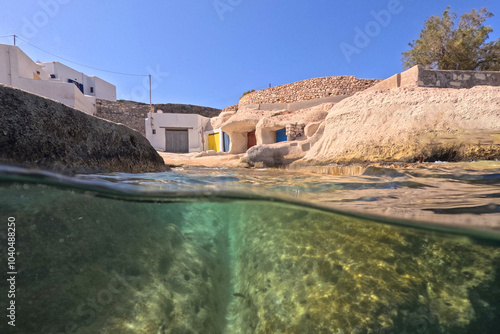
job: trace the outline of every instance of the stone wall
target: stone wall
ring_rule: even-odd
[[[150,106],[147,104],[131,101],[120,100],[115,102],[106,100],[96,100],[96,116],[108,120],[118,123],[121,123],[140,132],[145,136],[145,120],[148,116]],[[160,110],[164,113],[175,113],[198,114],[209,118],[218,116],[221,111],[222,110],[213,108],[192,105],[176,104],[154,104],[154,112],[158,112]]]
[[[359,91],[363,91],[381,81],[378,79],[358,79],[353,76],[338,76],[336,77],[329,77],[315,78],[301,81],[280,86],[273,87],[253,92],[242,97],[239,102],[240,107],[249,104],[278,103],[290,103],[332,96],[351,95]]]
[[[406,71],[394,75],[370,88],[370,90],[384,90],[402,87],[414,87],[437,88],[471,88],[475,86],[500,86],[500,71],[470,71],[448,70],[436,70],[426,69],[421,66],[414,66]]]
[[[419,67],[418,76],[418,87],[445,88],[471,88],[475,86],[485,85],[490,86],[500,86],[500,71],[469,71],[447,70],[448,71],[440,70],[429,70]]]
[[[294,123],[296,124],[290,124],[286,125],[286,129],[287,141],[293,141],[299,138],[301,138],[305,139],[305,136],[304,131],[305,125],[304,124],[300,124]]]

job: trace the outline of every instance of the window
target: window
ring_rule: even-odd
[[[40,71],[36,71],[37,75],[40,75]]]
[[[90,93],[94,93],[94,87],[90,87]]]
[[[156,134],[156,129],[153,129],[152,132],[152,134]]]
[[[56,77],[56,75],[54,74],[50,74],[50,78],[55,79]]]

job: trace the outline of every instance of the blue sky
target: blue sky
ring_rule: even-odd
[[[137,74],[153,74],[153,103],[184,103],[222,108],[236,103],[243,92],[252,89],[256,90],[306,79],[325,76],[353,75],[359,78],[386,78],[401,70],[401,52],[408,50],[408,43],[417,38],[425,20],[431,15],[440,15],[448,4],[460,15],[473,8],[487,7],[496,15],[485,23],[495,29],[489,39],[500,38],[500,2],[496,0],[455,1],[427,0],[356,0],[350,1],[316,0],[303,1],[283,0],[196,0],[132,1],[62,0],[12,1],[2,0],[0,18],[0,36],[16,34],[23,38],[16,43],[35,61],[59,61],[87,74],[98,76],[116,85],[118,98],[150,102],[146,77],[118,75],[80,66],[58,58],[54,55],[82,64],[105,70]],[[11,44],[13,38],[0,38],[0,43]]]

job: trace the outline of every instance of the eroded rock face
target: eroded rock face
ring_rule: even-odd
[[[247,151],[247,133],[255,130],[256,140],[258,145],[265,144],[272,144],[276,142],[276,130],[284,128],[288,125],[297,123],[307,125],[314,123],[316,127],[314,134],[320,124],[326,117],[328,112],[334,104],[332,103],[324,103],[313,107],[294,111],[286,110],[263,110],[253,109],[247,106],[242,107],[235,113],[225,120],[221,126],[223,131],[227,133],[231,139],[231,146],[230,153],[243,153]]]
[[[249,149],[245,155],[240,159],[241,163],[254,167],[279,167],[288,165],[304,157],[311,147],[315,143],[321,138],[325,126],[321,123],[316,130],[313,136],[300,141],[291,141],[269,144],[264,144],[255,146]]]
[[[361,92],[337,104],[330,110],[325,122],[325,131],[323,136],[310,150],[299,164],[323,164],[343,162],[377,162],[400,161],[412,162],[418,160],[418,156],[422,156],[425,162],[438,160],[455,161],[473,159],[491,159],[500,156],[500,88],[484,86],[465,89],[400,88],[385,92],[371,91]]]
[[[5,164],[44,169],[70,174],[75,173],[112,172],[154,172],[166,169],[163,160],[144,137],[140,133],[125,126],[93,117],[55,101],[4,85],[0,85],[0,161]]]
[[[236,113],[236,111],[223,111],[216,117],[211,118],[210,120],[210,124],[213,130],[214,129],[220,128],[223,123],[227,121],[230,117]]]

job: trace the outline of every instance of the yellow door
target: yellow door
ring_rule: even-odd
[[[219,137],[219,133],[213,133],[208,135],[208,148],[209,150],[213,150],[217,152],[221,151],[220,150]]]

